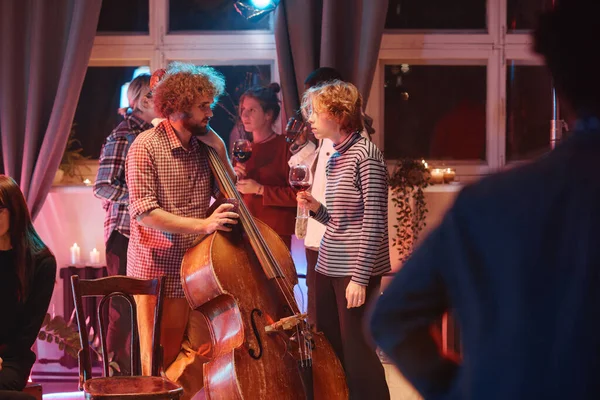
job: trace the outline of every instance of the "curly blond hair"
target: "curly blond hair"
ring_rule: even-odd
[[[355,86],[350,83],[338,80],[325,82],[309,89],[304,93],[301,108],[305,119],[308,119],[312,112],[323,113],[327,113],[339,124],[341,130],[349,133],[364,130],[362,111],[362,97]]]
[[[156,113],[163,118],[167,118],[176,113],[190,113],[194,105],[200,97],[212,97],[215,103],[225,90],[225,80],[222,74],[213,68],[208,66],[196,66],[192,64],[178,62],[174,62],[169,65],[163,78],[153,90],[154,106]]]

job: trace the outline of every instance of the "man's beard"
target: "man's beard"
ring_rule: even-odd
[[[197,124],[192,122],[190,118],[186,118],[183,120],[183,124],[184,128],[188,130],[192,135],[193,136],[202,136],[206,135],[209,131],[209,128],[208,119],[205,125]]]

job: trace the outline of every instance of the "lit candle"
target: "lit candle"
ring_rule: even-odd
[[[72,247],[70,247],[71,260],[71,264],[74,265],[78,265],[80,262],[80,249],[76,242]]]
[[[451,169],[452,168],[447,168],[444,172],[443,174],[444,182],[447,183],[453,182],[455,178],[455,170]]]
[[[91,265],[96,265],[100,263],[99,253],[95,247],[90,253],[90,261]]]
[[[86,178],[86,179],[83,180],[84,185],[88,186],[92,186],[90,185],[92,184],[90,180]]]
[[[441,169],[436,169],[438,168],[431,170],[431,174],[430,181],[433,184],[440,184],[444,182],[444,171]]]

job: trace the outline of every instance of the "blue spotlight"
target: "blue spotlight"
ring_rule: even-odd
[[[272,1],[270,0],[251,0],[250,3],[255,7],[262,10],[268,8],[266,7],[272,6]]]
[[[266,15],[273,11],[277,7],[281,0],[239,0],[234,3],[234,5],[237,11],[245,18],[250,21],[257,21],[261,19]]]

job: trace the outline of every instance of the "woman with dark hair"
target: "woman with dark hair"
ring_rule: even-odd
[[[28,208],[21,190],[13,179],[5,175],[0,175],[0,398],[12,398],[10,391],[21,391],[25,386],[36,357],[31,348],[35,341],[47,311],[53,291],[56,271],[56,261],[53,255],[37,234],[33,226]]]
[[[239,179],[237,186],[239,191],[243,196],[244,201],[253,216],[263,221],[275,231],[283,240],[290,249],[291,237],[294,232],[297,201],[295,193],[288,183],[289,166],[288,161],[291,155],[284,137],[275,133],[273,129],[273,125],[280,113],[280,106],[277,94],[280,90],[279,84],[273,83],[268,86],[249,89],[241,96],[239,113],[246,132],[252,132],[252,155],[246,163],[236,163],[234,168]]]

